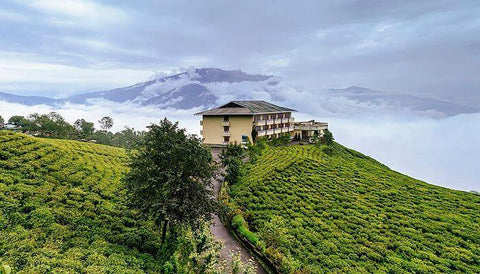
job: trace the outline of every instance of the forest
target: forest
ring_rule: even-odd
[[[480,273],[480,195],[454,190],[429,184],[401,174],[365,155],[335,143],[330,145],[304,145],[276,146],[265,144],[250,156],[250,160],[239,168],[235,165],[235,174],[239,174],[237,179],[224,185],[222,192],[222,204],[235,229],[239,235],[253,244],[258,251],[275,264],[278,270],[283,273],[366,272],[384,272],[393,273],[414,272],[418,273],[457,272]]]

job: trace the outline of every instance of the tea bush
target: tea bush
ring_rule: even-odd
[[[324,151],[324,146],[311,145],[278,147],[266,146],[254,161],[245,165],[245,173],[236,185],[229,186],[229,202],[244,218],[236,217],[234,224],[249,228],[259,242],[258,246],[265,246],[264,254],[276,263],[284,273],[360,272],[388,272],[392,273],[411,272],[425,273],[442,272],[461,272],[480,273],[480,196],[473,194],[432,185],[403,175],[360,153],[334,143],[328,156]],[[242,218],[249,224],[244,224]]]

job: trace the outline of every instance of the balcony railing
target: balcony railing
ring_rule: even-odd
[[[266,135],[266,130],[260,130],[259,132],[258,130],[257,136],[261,137]]]
[[[312,125],[306,124],[298,124],[294,125],[294,128],[298,130],[307,130],[311,131],[318,130],[323,130],[328,128],[328,123],[317,123],[313,124],[310,124]]]
[[[266,120],[259,120],[254,123],[258,126],[262,126],[266,125]]]
[[[231,133],[227,131],[223,131],[225,132],[222,132],[222,136],[230,136],[231,134]]]
[[[223,126],[230,126],[230,121],[222,121],[221,124]]]
[[[266,120],[266,124],[269,125],[271,125],[275,123],[275,120],[273,119],[268,119],[270,120]]]
[[[274,130],[272,129],[268,130],[267,130],[266,134],[269,135],[270,135],[274,134]]]

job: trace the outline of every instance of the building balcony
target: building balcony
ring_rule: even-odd
[[[266,130],[261,130],[257,132],[257,136],[261,137],[266,135]]]
[[[227,146],[229,143],[230,142],[222,142],[222,145]]]
[[[315,122],[313,123],[306,122],[302,122],[300,123],[296,123],[294,126],[295,129],[298,130],[313,131],[317,131],[324,130],[328,128],[328,123]]]
[[[266,125],[266,120],[259,120],[254,123],[258,126],[262,126]]]
[[[231,136],[231,133],[228,131],[224,131],[223,133],[222,131],[222,136]]]
[[[271,125],[275,123],[275,120],[273,119],[268,119],[270,120],[266,120],[266,124],[269,125]]]
[[[274,129],[271,129],[266,131],[266,135],[272,135],[276,132],[275,131]]]
[[[274,123],[277,124],[281,124],[283,119],[282,118],[278,118],[274,120]]]
[[[230,126],[230,121],[222,121],[221,124],[223,126]]]

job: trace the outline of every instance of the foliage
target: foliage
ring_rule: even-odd
[[[326,144],[328,146],[333,146],[334,144],[334,138],[332,132],[327,129],[324,130],[323,140],[324,144]]]
[[[136,131],[132,128],[126,127],[122,131],[114,133],[108,131],[113,125],[113,119],[109,117],[104,117],[99,121],[104,130],[96,131],[93,122],[89,122],[84,119],[77,119],[72,126],[59,114],[55,112],[45,114],[33,113],[26,118],[17,115],[10,118],[8,122],[21,127],[22,132],[37,136],[58,139],[66,139],[88,141],[130,149],[140,139],[143,134],[141,131]]]
[[[10,265],[15,272],[41,273],[50,272],[93,272],[97,273],[160,272],[160,268],[163,264],[157,257],[160,239],[152,222],[138,220],[134,211],[128,209],[125,204],[125,190],[119,188],[119,181],[127,170],[126,164],[127,158],[123,149],[74,141],[35,138],[16,133],[0,131],[0,257],[4,263]]]
[[[29,116],[26,121],[22,120],[23,125],[22,126],[31,131],[39,131],[41,136],[55,136],[58,138],[67,138],[75,135],[74,127],[67,122],[65,120],[61,115],[55,112],[51,112],[47,114],[42,114],[34,113]]]
[[[11,267],[9,265],[5,264],[0,264],[0,274],[10,274],[11,272]]]
[[[219,156],[220,160],[221,160],[222,166],[226,168],[226,172],[225,181],[229,182],[229,184],[235,184],[239,179],[241,175],[242,171],[242,162],[245,156],[245,149],[241,146],[235,143],[236,144],[228,144],[222,151]]]
[[[113,119],[111,117],[105,116],[107,117],[104,117],[98,121],[100,124],[102,129],[108,131],[113,125]]]
[[[14,124],[17,125],[21,125],[21,122],[24,118],[24,116],[17,115],[13,115],[15,116],[10,117],[8,121],[8,123]]]
[[[78,136],[82,138],[89,138],[93,134],[95,130],[94,125],[92,122],[88,122],[84,119],[78,119],[74,122],[74,126],[77,131]]]
[[[279,146],[286,145],[291,142],[291,135],[289,134],[285,134],[278,137],[272,137],[268,142],[269,145],[275,146]]]
[[[164,119],[158,125],[152,124],[141,140],[133,153],[129,164],[131,169],[124,179],[128,192],[129,199],[133,207],[137,208],[141,214],[153,219],[158,225],[162,225],[162,243],[165,238],[166,230],[169,225],[173,228],[187,226],[195,228],[204,222],[211,219],[211,215],[214,211],[215,205],[211,188],[211,180],[213,175],[212,156],[209,150],[201,144],[200,140],[195,136],[186,134],[184,129],[179,129],[177,124]]]
[[[242,215],[235,215],[232,219],[232,227],[234,228],[243,236],[253,244],[256,245],[258,241],[258,237],[252,232],[247,228],[247,225]]]
[[[230,187],[230,202],[237,213],[241,213],[246,222],[235,216],[235,225],[248,227],[258,238],[258,246],[265,245],[264,254],[280,266],[281,272],[294,273],[353,272],[417,272],[421,273],[442,272],[461,272],[480,273],[480,196],[465,192],[448,189],[424,183],[399,173],[362,154],[334,143],[329,147],[336,152],[328,156],[324,151],[325,146],[312,145],[275,147],[267,146],[255,162],[246,164],[246,171],[240,182]]]
[[[0,115],[0,124],[3,124],[5,122],[4,118]]]

